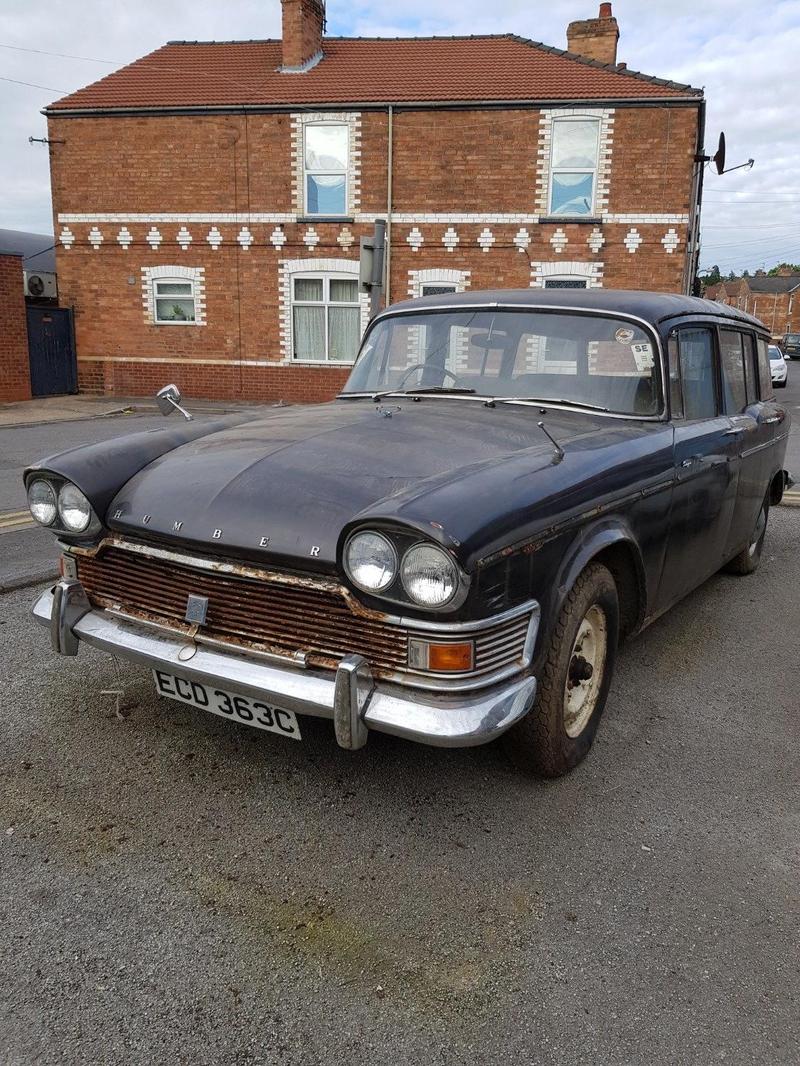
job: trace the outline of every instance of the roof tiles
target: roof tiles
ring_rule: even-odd
[[[49,105],[48,112],[76,110],[255,107],[296,105],[325,106],[348,103],[462,102],[528,100],[615,100],[658,98],[695,98],[703,94],[699,90],[594,62],[512,35],[490,36],[385,39],[325,38],[323,60],[303,73],[280,73],[281,43],[275,40],[224,42],[172,42],[108,76]]]

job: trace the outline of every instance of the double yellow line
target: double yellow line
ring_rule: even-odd
[[[35,525],[36,524],[31,515],[29,509],[11,512],[0,513],[0,535],[4,533],[15,532]]]

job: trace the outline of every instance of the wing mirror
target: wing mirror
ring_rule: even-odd
[[[171,414],[174,409],[179,411],[187,421],[193,421],[193,416],[181,406],[181,394],[176,385],[170,384],[159,390],[156,396],[157,405],[162,415],[167,416]]]

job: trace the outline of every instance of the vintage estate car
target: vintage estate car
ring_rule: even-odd
[[[392,306],[372,319],[347,385],[336,401],[321,405],[273,407],[214,421],[191,421],[67,451],[25,471],[31,514],[58,537],[63,577],[33,607],[59,654],[76,655],[80,641],[152,668],[158,693],[253,726],[298,739],[303,714],[332,719],[338,744],[356,750],[373,729],[440,746],[477,745],[503,735],[512,758],[525,769],[555,777],[578,764],[592,743],[608,695],[619,640],[641,629],[722,567],[747,575],[759,565],[770,506],[782,497],[789,416],[773,397],[766,331],[759,321],[726,306],[684,296],[622,291],[554,289],[442,294]],[[170,385],[158,395],[162,409],[181,408],[179,391]]]

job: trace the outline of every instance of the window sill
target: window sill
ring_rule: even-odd
[[[298,216],[295,220],[297,224],[320,223],[345,224],[354,224],[355,220],[352,216],[307,215],[306,215]]]
[[[540,216],[539,221],[540,224],[572,224],[601,225],[603,220],[601,216],[569,216],[561,215],[559,216]]]
[[[345,368],[349,368],[354,365],[354,361],[313,360],[290,359],[283,361],[282,365],[287,366],[295,366],[325,368],[331,367],[340,369]]]

